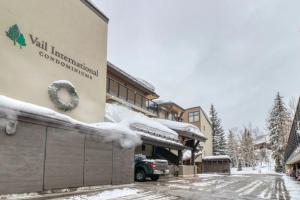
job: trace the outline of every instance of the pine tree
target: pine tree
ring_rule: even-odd
[[[286,108],[282,98],[278,92],[275,98],[273,106],[271,111],[267,120],[267,129],[268,127],[271,142],[272,150],[272,156],[275,160],[275,170],[280,173],[283,169],[283,157],[284,151],[287,141],[287,139],[289,132],[291,124],[291,118],[289,113]]]
[[[217,113],[213,105],[211,105],[210,113],[211,117],[212,128],[213,134],[213,154],[216,155],[225,155],[226,153],[226,146],[225,133],[221,125],[221,120],[218,118]]]

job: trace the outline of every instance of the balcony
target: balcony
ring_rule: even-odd
[[[158,104],[140,94],[124,85],[119,82],[108,77],[107,78],[107,93],[122,100],[135,107],[141,108],[144,111],[150,112],[152,115],[157,116],[158,114]]]

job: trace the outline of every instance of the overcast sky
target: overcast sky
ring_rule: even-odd
[[[254,126],[264,129],[266,116],[272,105],[275,94],[278,90],[285,98],[286,104],[292,96],[297,97],[300,93],[300,1],[268,0],[153,0],[93,0],[97,5],[110,19],[108,29],[108,60],[132,75],[142,78],[153,84],[161,99],[174,101],[185,108],[201,105],[208,113],[211,102],[215,105],[225,129],[247,125],[251,121]]]

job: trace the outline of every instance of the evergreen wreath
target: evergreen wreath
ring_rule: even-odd
[[[74,87],[70,82],[66,81],[54,81],[48,88],[48,93],[51,100],[59,110],[68,111],[72,110],[78,106],[79,102],[79,97]],[[58,92],[62,89],[66,89],[69,94],[71,98],[70,102],[65,102],[58,96]]]

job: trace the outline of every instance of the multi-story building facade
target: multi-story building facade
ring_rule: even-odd
[[[300,99],[299,99],[296,112],[293,121],[287,144],[285,151],[284,157],[284,161],[286,166],[286,170],[290,171],[293,176],[297,176],[300,181]]]
[[[202,133],[204,133],[204,134],[207,139],[203,145],[202,156],[211,156],[213,155],[212,144],[213,138],[213,134],[210,120],[209,118],[203,109],[199,106],[195,107],[194,107],[186,109],[182,116],[183,121],[187,123],[190,123],[194,125],[199,128]]]
[[[108,61],[107,68],[107,94],[106,103],[117,103],[129,108],[134,111],[146,115],[147,119],[159,124],[148,117],[157,118],[161,112],[159,112],[159,107],[157,103],[153,101],[155,99],[159,97],[156,93],[154,87],[150,84],[143,80],[137,78],[123,71],[123,70],[109,62]],[[180,163],[181,156],[175,156],[169,152],[171,150],[177,152],[177,155],[181,155],[182,149],[192,149],[189,147],[185,146],[181,143],[177,137],[176,141],[173,139],[169,140],[169,138],[162,137],[157,135],[157,131],[158,131],[156,127],[145,127],[149,125],[144,124],[142,128],[139,124],[138,130],[140,133],[143,132],[142,139],[143,143],[136,147],[135,153],[145,155],[150,158],[160,158],[167,159],[169,163],[176,164]],[[164,126],[168,130],[173,131],[171,130]]]

